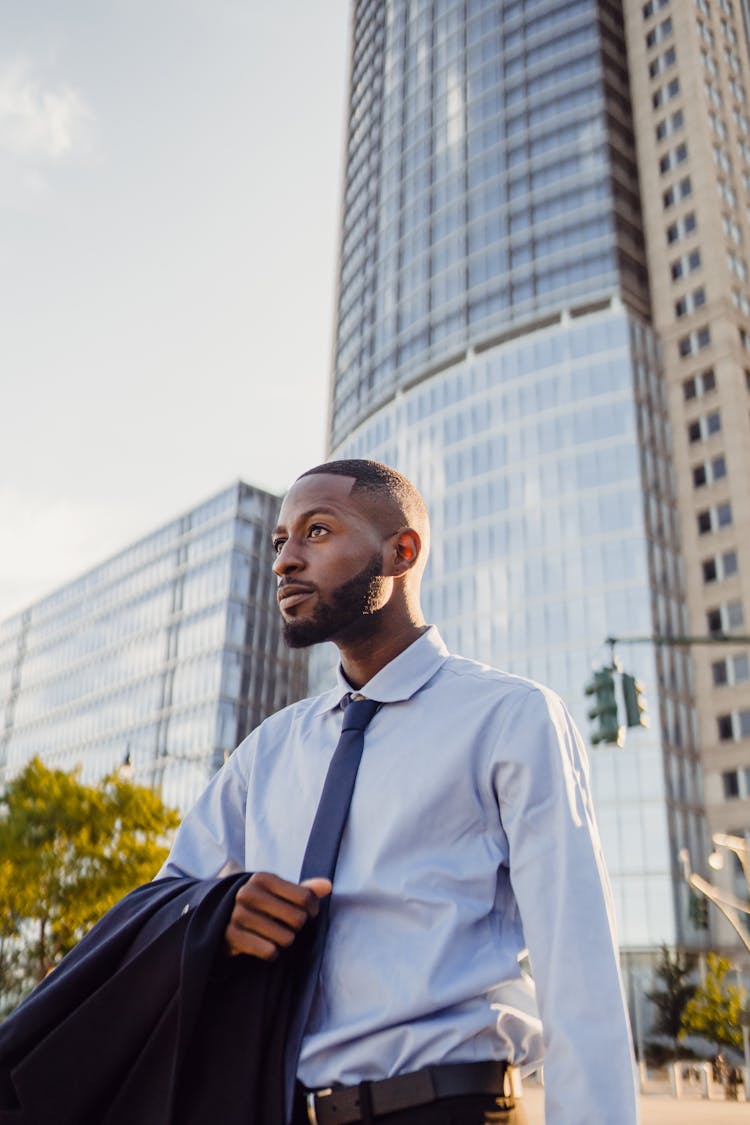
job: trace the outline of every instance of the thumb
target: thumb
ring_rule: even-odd
[[[301,885],[311,889],[318,899],[323,898],[330,894],[332,889],[332,885],[331,880],[321,877],[312,877],[302,881]]]

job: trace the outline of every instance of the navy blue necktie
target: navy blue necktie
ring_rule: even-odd
[[[302,863],[300,881],[318,876],[333,880],[339,848],[349,810],[357,773],[363,750],[365,729],[380,705],[377,701],[351,696],[345,709],[340,737],[331,759]],[[329,918],[330,895],[321,900],[314,933],[300,984],[299,997],[290,1024],[285,1051],[285,1084],[287,1115],[289,1121],[303,1033],[310,1013],[320,968]]]

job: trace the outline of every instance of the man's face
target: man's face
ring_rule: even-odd
[[[284,636],[290,647],[305,647],[328,640],[353,640],[368,633],[371,627],[371,618],[387,601],[391,581],[383,575],[383,550],[386,539],[361,495],[352,497],[353,478],[316,474],[297,481],[284,500],[273,539],[276,556],[274,568],[279,584],[277,595],[282,616]]]

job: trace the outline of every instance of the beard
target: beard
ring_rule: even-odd
[[[328,601],[319,601],[310,617],[303,620],[282,620],[282,631],[285,642],[291,648],[303,648],[331,640],[345,632],[353,638],[361,630],[366,631],[369,626],[367,620],[382,607],[382,592],[386,581],[382,575],[382,556],[377,552],[362,570],[335,590]]]

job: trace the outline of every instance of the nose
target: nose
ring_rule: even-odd
[[[304,564],[300,554],[294,544],[294,540],[290,537],[283,544],[276,557],[272,568],[275,574],[280,578],[286,575],[297,572],[302,568]]]

